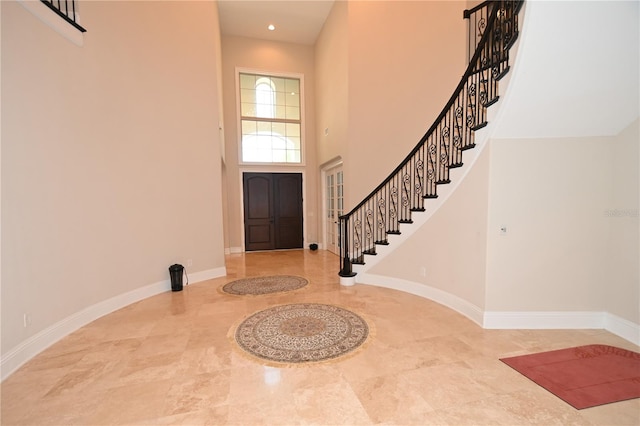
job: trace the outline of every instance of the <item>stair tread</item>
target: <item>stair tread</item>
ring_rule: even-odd
[[[504,50],[507,51],[514,45],[518,37],[519,33],[520,32],[516,31],[514,33],[507,44],[505,45]]]
[[[498,102],[499,98],[499,96],[497,96],[492,99],[486,102],[483,106],[486,108],[487,108],[493,105]]]
[[[496,80],[499,81],[509,72],[510,68],[510,67],[508,64],[507,67],[506,67],[502,70],[498,76],[496,76]]]
[[[472,131],[476,131],[483,128],[487,126],[488,122],[486,121],[483,122],[478,124],[477,124],[471,128]]]

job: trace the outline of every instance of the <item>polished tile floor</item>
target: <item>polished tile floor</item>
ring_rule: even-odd
[[[484,330],[458,313],[431,301],[392,290],[362,285],[341,288],[337,279],[338,259],[328,252],[302,250],[227,256],[227,277],[190,285],[181,292],[159,294],[103,317],[73,333],[34,358],[1,384],[1,425],[94,425],[111,424],[144,425],[362,425],[377,424],[400,425],[640,425],[640,399],[633,400],[577,411],[497,360],[501,357],[594,343],[615,345],[638,351],[637,347],[603,330]],[[356,311],[369,321],[374,332],[364,348],[349,358],[316,365],[285,368],[268,367],[251,360],[235,348],[228,336],[229,330],[247,315],[269,306],[303,301],[335,304]],[[238,277],[267,274],[289,274],[305,276],[311,283],[300,291],[264,296],[233,296],[220,293],[220,286]]]

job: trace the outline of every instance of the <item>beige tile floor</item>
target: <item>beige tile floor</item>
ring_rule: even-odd
[[[99,425],[108,424],[153,425],[293,425],[297,424],[342,425],[388,424],[393,425],[640,425],[640,399],[626,401],[578,411],[498,361],[500,357],[595,343],[615,345],[638,351],[638,347],[603,330],[484,330],[456,312],[431,301],[392,290],[362,285],[342,287],[338,284],[338,258],[325,251],[311,252],[307,250],[227,256],[228,277],[190,285],[181,292],[160,294],[103,317],[73,333],[34,358],[1,384],[1,425]],[[347,359],[309,366],[278,368],[264,366],[244,356],[227,337],[230,329],[248,315],[271,305],[304,301],[336,304],[362,314],[371,324],[375,334],[360,351]],[[223,295],[218,288],[234,278],[266,274],[292,274],[306,276],[311,284],[297,292],[249,297]]]

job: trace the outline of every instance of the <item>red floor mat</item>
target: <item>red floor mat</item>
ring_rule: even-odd
[[[500,359],[506,364],[571,405],[577,409],[582,409],[604,404],[640,397],[640,353],[605,345],[589,345],[565,349]]]

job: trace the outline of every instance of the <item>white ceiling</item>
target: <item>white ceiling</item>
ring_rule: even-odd
[[[218,2],[221,30],[222,34],[249,37],[253,38],[310,45],[314,44],[330,11],[334,0],[283,0],[279,1],[263,0],[221,0]],[[269,31],[266,27],[270,24],[276,25],[275,31]]]

